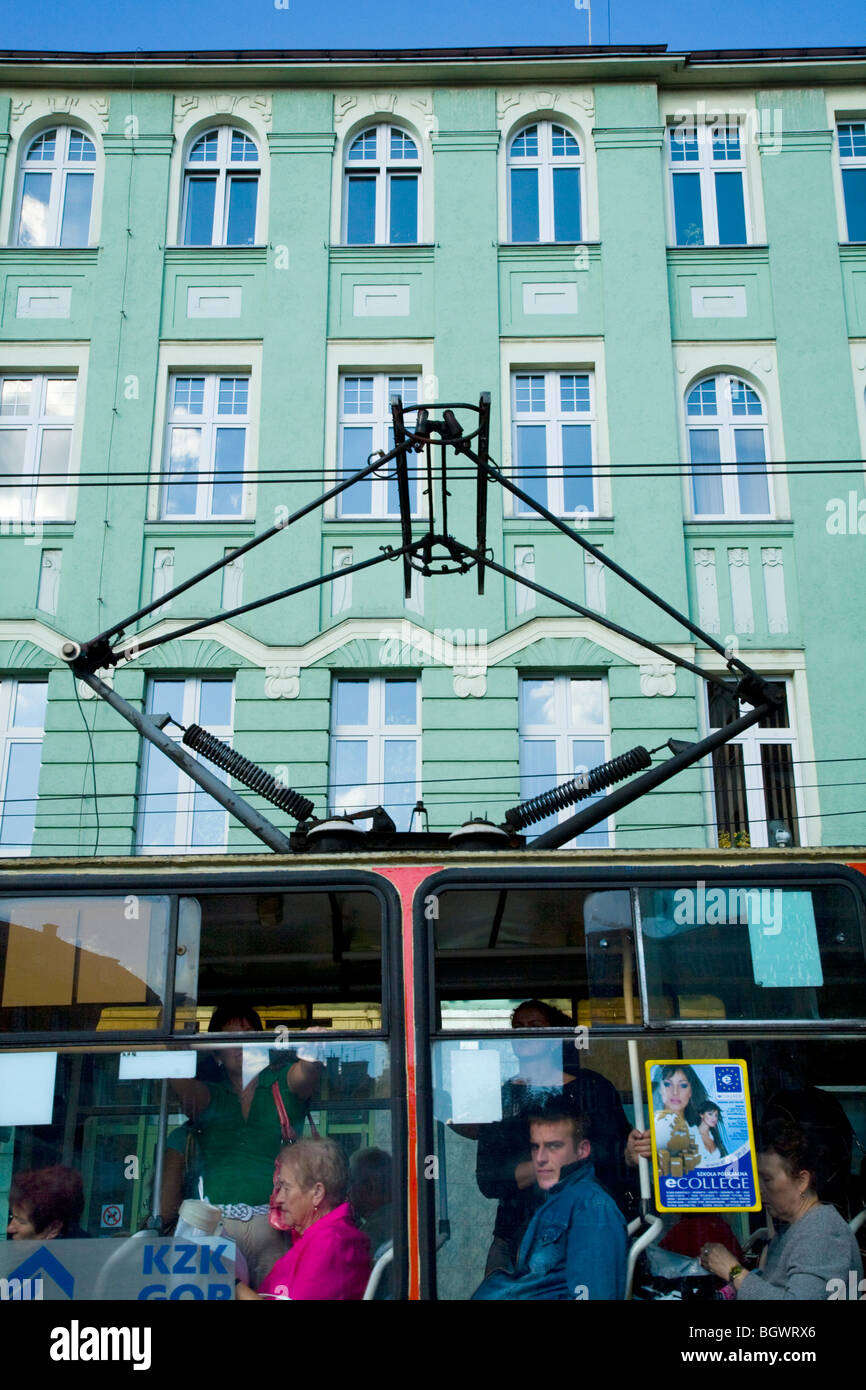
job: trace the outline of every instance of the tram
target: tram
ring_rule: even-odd
[[[379,1272],[367,1295],[395,1300],[468,1300],[483,1277],[498,1204],[478,1186],[478,1127],[495,1119],[502,1086],[520,1067],[513,1011],[522,1001],[541,1000],[566,1020],[531,1035],[614,1086],[629,1126],[643,1128],[652,1105],[641,1080],[645,1060],[730,1057],[746,1061],[755,1122],[774,1095],[816,1095],[849,1126],[848,1165],[840,1184],[852,1220],[864,1204],[861,1169],[866,1140],[866,853],[855,848],[685,851],[454,849],[443,836],[400,837],[400,849],[283,855],[7,860],[0,867],[0,1195],[6,1203],[14,1173],[64,1164],[80,1173],[85,1197],[79,1225],[106,1259],[139,1231],[169,1231],[183,1192],[207,1195],[207,1173],[177,1170],[187,1154],[179,1078],[195,1076],[227,1047],[241,1048],[251,1067],[291,1065],[300,1052],[319,1068],[306,1122],[336,1141],[350,1160],[375,1152],[388,1172],[376,1211]],[[259,1013],[264,1032],[207,1032],[215,1008],[242,998]],[[763,1220],[760,1211],[726,1216],[741,1245]]]

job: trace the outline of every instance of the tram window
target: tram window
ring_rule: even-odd
[[[65,897],[61,898],[0,898],[0,1032],[103,1031],[107,1029],[158,1030],[162,1025],[163,997],[169,922],[169,898],[160,896]]]
[[[435,933],[437,1006],[442,1029],[508,1028],[515,1004],[526,998],[555,999],[576,1024],[622,1024],[641,1019],[632,959],[632,910],[629,892],[619,890],[566,889],[448,889],[439,893]]]
[[[382,1028],[382,982],[381,907],[376,895],[364,891],[296,892],[258,894],[228,893],[201,895],[197,900],[201,915],[196,1023],[188,996],[177,1010],[176,1029],[193,1032],[197,1025],[206,1029],[209,1010],[228,998],[242,997],[257,1009],[266,1028],[319,1026],[362,1031]]]
[[[678,889],[640,889],[639,896],[650,1015],[656,1019],[727,1018],[733,1020],[768,1019],[854,1019],[862,1017],[866,972],[857,899],[847,885],[835,884],[783,888],[752,883],[715,885],[702,882]]]
[[[116,1240],[147,1229],[150,1240],[172,1231],[182,1198],[203,1192],[213,1203],[267,1204],[273,1183],[274,1160],[282,1144],[279,1115],[272,1101],[272,1085],[278,1082],[298,1138],[319,1134],[337,1142],[350,1166],[350,1195],[359,1225],[369,1234],[372,1254],[381,1254],[395,1238],[394,1222],[404,1208],[391,1190],[393,1138],[389,1045],[383,1040],[332,1041],[324,1034],[306,1048],[316,1074],[310,1098],[294,1096],[288,1079],[296,1059],[293,1051],[233,1043],[206,1045],[196,1042],[197,1082],[206,1085],[214,1103],[190,1125],[183,1090],[157,1079],[125,1080],[119,1047],[93,1053],[58,1051],[54,1096],[44,1124],[15,1123],[15,1113],[3,1113],[8,1123],[0,1132],[0,1204],[5,1212],[14,1176],[61,1165],[80,1176],[83,1205],[59,1239],[90,1237],[69,1255],[54,1248],[64,1266],[76,1274],[75,1298],[109,1297],[134,1299],[169,1272],[163,1256],[142,1259],[142,1243]],[[242,1056],[242,1068],[258,1080],[248,1117],[231,1122],[229,1050]],[[8,1275],[22,1259],[13,1245],[0,1259],[0,1279]],[[237,1219],[225,1235],[242,1243],[247,1234]],[[186,1274],[168,1285],[168,1298],[189,1279]]]

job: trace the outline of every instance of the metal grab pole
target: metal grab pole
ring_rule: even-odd
[[[627,1043],[634,1115],[634,1128],[643,1132],[645,1126],[640,1066],[636,1039],[630,1038]],[[634,1024],[633,989],[633,965],[631,953],[631,942],[627,933],[623,933],[623,949],[624,961],[623,976],[625,1016],[627,1024]],[[649,1202],[651,1195],[649,1164],[646,1158],[638,1156],[638,1166],[642,1212]]]
[[[237,819],[273,850],[280,853],[292,853],[290,842],[286,836],[173,740],[149,717],[137,710],[94,674],[84,668],[79,668],[73,663],[71,667],[74,677],[81,680],[110,705],[144,737],[158,748]]]

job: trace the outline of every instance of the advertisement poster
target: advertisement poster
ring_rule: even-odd
[[[729,1059],[646,1062],[656,1203],[658,1211],[751,1211],[760,1209],[746,1062]]]

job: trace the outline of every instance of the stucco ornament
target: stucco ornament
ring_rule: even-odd
[[[460,698],[474,697],[479,698],[485,696],[487,687],[486,666],[477,665],[454,665],[453,686],[455,694]]]
[[[676,694],[676,680],[675,669],[671,663],[660,660],[640,665],[640,685],[641,693],[646,697],[662,696],[669,697]]]
[[[265,694],[268,699],[294,699],[298,697],[300,691],[299,666],[285,663],[280,663],[266,666]]]
[[[97,693],[87,684],[79,680],[77,683],[77,689],[80,698],[89,700],[97,698]],[[94,673],[101,681],[111,689],[114,689],[114,672],[111,670],[98,670]]]

